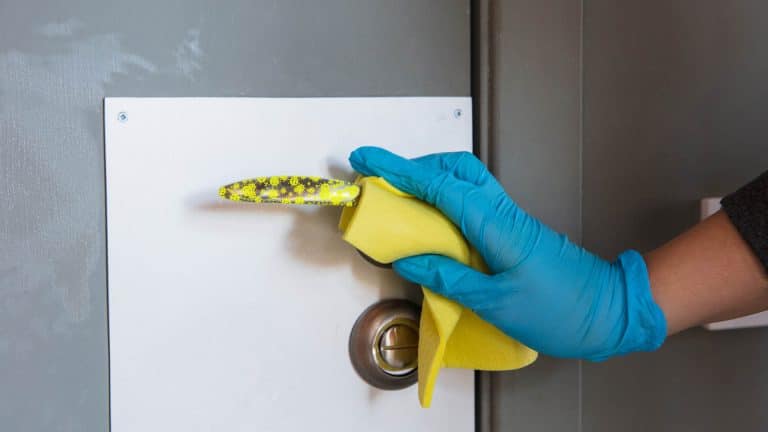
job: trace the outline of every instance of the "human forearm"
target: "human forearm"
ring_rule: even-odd
[[[668,334],[673,334],[687,328],[709,322],[732,318],[768,309],[768,277],[763,266],[724,212],[720,211],[657,249],[645,255],[654,299],[664,312],[667,322]]]

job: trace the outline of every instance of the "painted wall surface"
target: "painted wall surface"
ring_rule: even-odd
[[[583,244],[608,258],[629,247],[648,251],[698,221],[698,200],[704,196],[724,196],[768,168],[768,82],[768,55],[766,51],[768,3],[744,0],[723,2],[686,0],[616,1],[592,0],[584,2]],[[696,328],[670,338],[660,351],[597,364],[583,363],[583,431],[755,431],[768,429],[768,371],[764,365],[768,354],[768,329],[739,330],[715,333]]]
[[[768,30],[764,24],[768,3],[744,0],[724,2],[687,0],[618,1],[588,0],[577,2],[551,0],[540,2],[490,1],[496,12],[493,31],[495,120],[494,168],[513,197],[536,215],[609,260],[628,247],[647,252],[698,221],[698,199],[707,196],[723,196],[768,168],[768,83],[768,56],[764,48]],[[768,429],[768,373],[764,364],[768,354],[768,328],[715,333],[693,328],[669,339],[660,351],[596,363],[541,358],[534,366],[518,372],[494,375],[493,429],[497,431],[755,431]]]
[[[106,96],[467,96],[469,92],[469,1],[388,1],[330,0],[322,2],[298,1],[240,1],[220,3],[207,1],[133,2],[81,0],[61,2],[0,1],[0,384],[0,429],[7,431],[102,431],[108,428],[108,390],[102,100]]]

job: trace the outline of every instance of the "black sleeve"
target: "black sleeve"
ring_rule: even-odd
[[[753,181],[721,200],[721,205],[735,227],[750,246],[765,268],[768,270],[768,170]]]

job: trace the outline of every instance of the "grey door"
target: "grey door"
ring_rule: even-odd
[[[330,0],[326,1],[128,2],[86,0],[71,2],[0,1],[0,429],[10,431],[103,431],[108,429],[108,366],[106,309],[102,103],[104,96],[469,96],[469,1],[388,1]]]

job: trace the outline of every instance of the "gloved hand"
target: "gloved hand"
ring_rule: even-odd
[[[457,225],[469,242],[481,253],[492,274],[484,274],[446,257],[435,255],[414,256],[396,261],[393,268],[404,277],[466,306],[511,337],[545,354],[561,357],[601,360],[628,352],[656,350],[666,337],[666,319],[652,298],[647,270],[642,256],[634,250],[625,251],[615,262],[607,262],[569,241],[566,236],[552,230],[520,209],[478,159],[466,152],[435,154],[409,160],[376,147],[362,147],[352,153],[349,160],[353,167],[362,174],[382,177],[394,186],[435,206]]]

